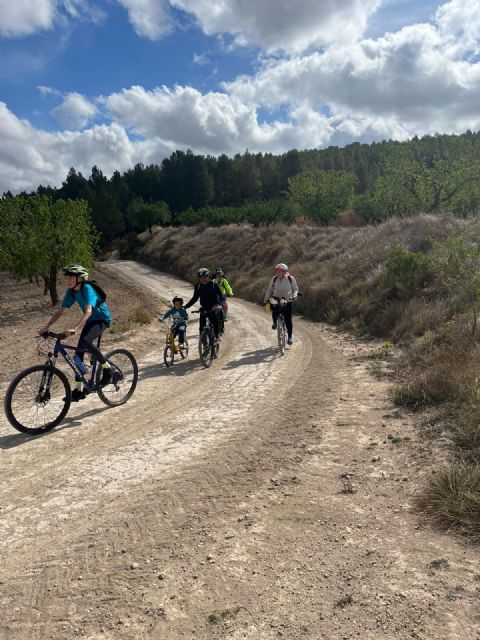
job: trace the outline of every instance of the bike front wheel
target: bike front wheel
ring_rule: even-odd
[[[286,329],[285,322],[283,317],[279,316],[277,323],[277,333],[279,349],[282,356],[285,354],[286,344]]]
[[[182,359],[184,359],[188,356],[189,350],[188,340],[186,338],[184,342],[184,343],[179,345],[179,352]]]
[[[214,347],[210,343],[210,338],[208,330],[203,330],[199,338],[199,353],[200,359],[204,367],[208,368],[211,364],[214,357]]]
[[[71,402],[71,391],[69,382],[63,371],[47,365],[36,365],[22,371],[11,382],[7,390],[4,403],[6,416],[12,426],[20,432],[32,435],[40,434],[52,429],[60,423],[68,412]]]
[[[164,349],[164,362],[167,367],[173,366],[174,362],[174,353],[170,344],[167,344]]]
[[[115,349],[104,356],[113,368],[113,382],[102,387],[99,386],[103,370],[102,367],[98,367],[96,378],[97,389],[97,393],[100,399],[106,404],[110,406],[118,406],[127,402],[133,394],[137,385],[138,379],[138,366],[133,354],[124,349]]]

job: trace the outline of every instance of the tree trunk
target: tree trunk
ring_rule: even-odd
[[[49,288],[48,275],[44,274],[41,276],[44,282],[44,288],[43,295],[47,295]]]
[[[48,285],[52,306],[56,306],[59,300],[58,296],[57,287],[57,267],[55,263],[50,266],[50,271],[48,281],[49,279]]]

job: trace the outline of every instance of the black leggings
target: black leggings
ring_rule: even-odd
[[[212,324],[214,329],[215,335],[218,339],[219,331],[219,317],[217,311],[213,310],[202,309],[200,315],[200,324],[199,328],[201,333],[203,329],[206,325],[207,319],[207,315],[210,320]]]
[[[76,353],[83,362],[85,351],[94,355],[100,364],[104,364],[106,360],[94,342],[100,338],[103,333],[109,326],[109,324],[101,320],[93,320],[85,324],[81,332],[78,343],[77,349],[82,349],[84,351],[76,351]]]
[[[292,319],[292,315],[293,307],[292,302],[288,302],[285,306],[280,307],[279,305],[272,306],[272,319],[275,324],[281,308],[283,315],[287,331],[288,337],[290,339],[292,338],[293,326]]]

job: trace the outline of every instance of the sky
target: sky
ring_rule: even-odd
[[[419,135],[480,130],[480,0],[300,0],[0,0],[0,193],[36,190],[39,185],[61,186],[71,166],[88,177],[94,164],[108,176],[139,164],[159,163],[177,148],[207,155],[265,152],[279,154],[293,148],[304,149],[388,139],[404,140]]]

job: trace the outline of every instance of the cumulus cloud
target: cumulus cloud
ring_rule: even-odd
[[[85,127],[98,111],[95,105],[90,102],[82,95],[76,92],[71,92],[66,95],[61,105],[51,111],[63,128],[71,130],[81,129]],[[42,87],[40,90],[45,92],[46,87]]]
[[[52,28],[56,21],[69,17],[78,19],[87,18],[96,23],[100,22],[105,16],[104,12],[86,0],[0,0],[0,36],[11,37],[27,36],[38,31]]]
[[[137,35],[145,37],[151,40],[156,40],[171,31],[173,26],[173,20],[167,0],[118,0],[119,4],[123,6],[128,12],[129,19]]]
[[[380,5],[380,0],[306,0],[298,3],[287,0],[223,0],[215,2],[211,0],[169,0],[173,6],[194,15],[199,25],[207,35],[226,33],[231,34],[238,45],[256,45],[270,52],[275,51],[299,52],[311,46],[324,47],[336,42],[351,42],[357,40],[364,32],[369,16]]]

